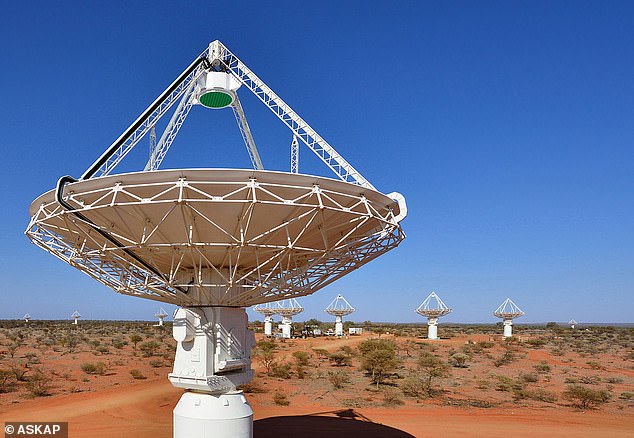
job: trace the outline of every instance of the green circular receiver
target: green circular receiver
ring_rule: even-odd
[[[199,100],[200,104],[206,107],[215,109],[224,108],[228,106],[232,103],[234,99],[232,95],[226,92],[217,90],[213,90],[200,95]]]

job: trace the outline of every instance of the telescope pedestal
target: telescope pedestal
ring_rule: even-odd
[[[512,337],[512,330],[513,322],[511,319],[507,319],[503,321],[503,337],[506,338]]]
[[[253,412],[242,392],[235,387],[252,381],[253,373],[251,369],[251,349],[255,343],[253,332],[247,329],[247,315],[243,308],[215,307],[179,308],[175,315],[173,327],[173,336],[178,343],[173,372],[169,374],[169,380],[175,386],[186,390],[174,410],[174,438],[252,438]]]
[[[253,412],[241,390],[222,394],[214,394],[190,391],[186,391],[180,399],[174,410],[174,438],[252,438]]]
[[[428,320],[428,339],[431,340],[437,340],[438,338],[437,332],[438,328],[438,318],[429,317]]]

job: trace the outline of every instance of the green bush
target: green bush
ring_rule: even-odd
[[[273,400],[275,404],[282,406],[286,406],[290,405],[290,402],[287,397],[284,393],[277,391],[273,396]]]
[[[610,398],[609,392],[605,390],[596,390],[582,385],[578,385],[569,385],[566,389],[563,394],[564,399],[568,400],[575,406],[581,409],[591,409],[596,407],[601,404],[606,403]]]

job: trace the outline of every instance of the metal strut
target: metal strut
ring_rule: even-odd
[[[297,136],[293,136],[293,139],[291,144],[290,165],[290,172],[296,174],[299,172],[299,144],[297,138]]]
[[[236,93],[234,102],[231,106],[241,134],[254,169],[263,170],[264,168],[253,138],[242,106],[239,98]]]

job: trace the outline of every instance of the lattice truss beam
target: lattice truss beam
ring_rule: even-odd
[[[169,181],[148,183],[116,183],[105,187],[74,193],[71,185],[64,199],[74,208],[68,212],[55,201],[44,202],[31,220],[26,235],[37,245],[119,293],[180,305],[246,306],[310,294],[395,247],[405,237],[390,208],[373,202],[362,195],[353,195],[313,186],[259,182],[254,179],[234,182],[190,181],[181,177]],[[79,212],[125,245],[119,247],[106,240],[89,225],[76,217],[72,212]],[[126,254],[124,248],[131,251],[164,275],[152,273]],[[268,217],[267,211],[276,211],[276,219]]]

